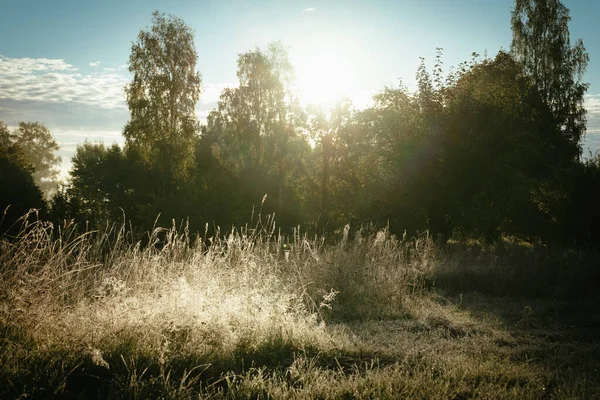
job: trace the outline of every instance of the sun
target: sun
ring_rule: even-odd
[[[295,84],[296,90],[302,102],[306,105],[314,105],[326,108],[330,108],[351,92],[354,79],[353,65],[342,49],[334,45],[323,45],[303,50],[295,62]]]

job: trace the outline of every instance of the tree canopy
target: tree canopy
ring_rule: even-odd
[[[185,178],[193,163],[193,139],[197,129],[197,121],[195,107],[200,95],[201,87],[201,76],[196,70],[197,54],[193,40],[193,31],[180,18],[155,12],[153,16],[153,24],[150,29],[140,31],[138,39],[132,46],[128,69],[133,75],[133,80],[126,88],[127,103],[130,111],[130,119],[123,132],[128,146],[136,148],[147,160],[168,170],[168,179]]]
[[[538,88],[542,98],[551,109],[556,120],[564,134],[579,152],[581,139],[585,131],[585,120],[584,95],[588,87],[582,80],[590,58],[584,46],[582,39],[578,39],[572,46],[568,26],[570,19],[569,10],[558,0],[516,0],[511,19],[513,34],[511,50],[516,59],[523,63],[526,72],[532,77]]]
[[[0,123],[0,186],[2,189],[0,192],[0,234],[11,233],[15,233],[19,227],[14,225],[16,221],[32,209],[45,210],[45,204],[42,193],[39,188],[35,183],[34,176],[34,170],[25,153],[20,145],[12,141],[8,129],[2,120]]]
[[[439,47],[431,70],[423,58],[416,74],[417,90],[411,91],[403,85],[383,88],[373,99],[373,105],[358,111],[347,98],[328,110],[302,106],[293,91],[294,72],[286,48],[278,42],[239,54],[237,65],[238,85],[222,91],[217,107],[209,113],[205,126],[198,127],[194,108],[200,94],[200,75],[196,70],[196,55],[192,31],[180,18],[154,12],[152,27],[141,31],[131,50],[130,67],[134,80],[125,88],[131,117],[124,129],[125,147],[83,144],[73,159],[72,185],[56,197],[56,214],[94,223],[125,217],[142,230],[152,229],[155,223],[185,220],[191,230],[244,224],[257,213],[272,213],[284,232],[300,224],[324,234],[332,234],[349,222],[353,227],[372,222],[397,234],[431,231],[440,238],[475,237],[494,242],[504,234],[527,240],[590,242],[599,236],[597,228],[600,218],[591,205],[596,201],[600,163],[579,160],[581,138],[586,129],[583,96],[587,86],[580,81],[588,60],[581,40],[571,46],[568,31],[568,10],[556,0],[517,0],[512,15],[514,40],[510,53],[502,51],[490,58],[473,53],[473,58],[444,75],[443,50]],[[591,216],[588,221],[577,217],[582,209]]]
[[[15,144],[20,147],[26,160],[33,167],[33,175],[35,183],[45,194],[52,194],[58,187],[58,182],[59,166],[62,158],[54,153],[60,149],[48,128],[38,122],[32,123],[20,122],[18,126],[11,135],[11,141]]]

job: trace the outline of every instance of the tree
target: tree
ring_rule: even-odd
[[[572,47],[568,26],[570,20],[569,11],[559,0],[516,0],[511,19],[513,34],[511,53],[524,65],[526,72],[532,76],[540,92],[542,98],[551,109],[555,118],[563,133],[569,140],[576,152],[576,157],[581,154],[580,142],[585,130],[586,118],[583,103],[588,84],[581,82],[589,60],[582,40],[578,39]]]
[[[331,127],[330,122],[322,108],[313,107],[308,108],[309,120],[309,131],[311,135],[311,139],[318,145],[320,145],[320,149],[312,152],[320,151],[321,155],[320,160],[316,163],[320,165],[320,189],[321,193],[320,206],[320,216],[324,224],[328,223],[329,205],[330,167],[330,162],[332,151],[333,137],[335,133]]]
[[[78,146],[72,161],[71,178],[71,185],[62,196],[67,198],[71,202],[76,202],[78,207],[73,213],[86,220],[94,227],[111,220],[116,220],[121,217],[122,209],[126,209],[130,204],[127,198],[127,194],[131,185],[131,170],[123,152],[119,146],[115,144],[107,148],[102,144],[92,144],[87,142]],[[135,215],[126,214],[131,220]]]
[[[4,148],[9,146],[11,143],[10,131],[4,122],[0,120],[0,147]]]
[[[596,153],[580,163],[574,165],[572,169],[566,171],[563,181],[563,187],[567,195],[561,198],[557,208],[557,219],[560,229],[555,230],[555,240],[570,244],[585,244],[597,247],[600,242],[600,210],[598,206],[600,199],[600,154]]]
[[[454,227],[469,235],[481,235],[488,239],[496,239],[502,232],[530,237],[542,237],[547,227],[546,223],[553,217],[542,211],[548,208],[548,201],[540,196],[540,189],[553,179],[555,162],[569,144],[568,140],[554,122],[552,111],[542,98],[533,79],[524,72],[522,64],[515,61],[510,54],[499,52],[494,59],[484,60],[460,76],[452,87],[447,89],[441,134],[436,137],[435,144],[437,157],[436,166],[439,177],[434,193],[443,193],[437,207],[444,207]]]
[[[11,138],[14,143],[21,148],[25,158],[33,167],[33,174],[34,180],[42,192],[48,195],[58,188],[58,175],[61,158],[54,153],[60,149],[58,145],[48,129],[43,125],[37,122],[33,123],[20,122],[18,128],[14,130]]]
[[[130,172],[135,179],[130,179],[131,185],[127,185],[129,204],[136,210],[127,218],[136,217],[141,227],[150,228],[157,217],[161,216],[159,223],[167,223],[172,219],[186,217],[195,200],[190,198],[190,184],[195,167],[195,142],[199,132],[195,108],[201,92],[201,76],[196,70],[197,54],[193,40],[193,31],[182,19],[154,11],[151,28],[140,31],[136,42],[132,44],[128,70],[133,74],[133,81],[124,88],[131,116],[123,131],[126,141],[124,155]]]
[[[153,25],[150,30],[140,31],[137,42],[133,43],[129,63],[129,71],[134,74],[133,82],[126,86],[127,103],[130,111],[130,119],[124,130],[127,146],[134,147],[140,151],[146,161],[158,167],[160,171],[166,174],[163,181],[177,183],[182,181],[193,166],[194,156],[193,146],[197,128],[195,109],[201,90],[201,76],[196,70],[197,54],[193,41],[193,31],[181,19],[174,16],[153,12]]]
[[[433,108],[425,107],[425,97],[428,102],[433,101],[433,89],[427,84],[427,92],[412,94],[404,87],[394,88],[386,88],[374,98],[375,102],[372,108],[364,111],[361,116],[362,124],[367,127],[368,139],[371,149],[366,155],[368,161],[363,169],[367,175],[365,181],[368,199],[364,208],[367,218],[381,224],[389,223],[391,230],[398,233],[406,229],[410,232],[426,228],[425,200],[420,186],[430,180],[425,174],[433,158],[426,145],[426,125],[424,121]]]
[[[304,117],[290,89],[290,84],[293,73],[288,57],[287,50],[277,43],[270,45],[266,51],[256,50],[240,54],[238,61],[238,71],[239,87],[225,89],[221,95],[217,110],[213,110],[209,116],[205,134],[206,138],[205,143],[211,142],[213,156],[240,184],[236,197],[241,200],[238,221],[248,215],[253,204],[258,204],[266,193],[276,206],[268,211],[278,211],[280,216],[279,221],[297,219],[297,205],[293,185],[300,177],[298,176],[301,154],[308,151],[308,143],[299,133]]]
[[[542,236],[552,216],[544,211],[549,206],[548,199],[540,194],[540,187],[553,176],[552,164],[569,143],[555,123],[550,108],[542,99],[532,78],[524,73],[523,66],[505,52],[501,52],[493,59],[461,64],[459,71],[442,81],[439,55],[432,75],[422,63],[417,74],[418,90],[412,94],[402,86],[397,89],[387,88],[374,98],[375,106],[360,113],[353,123],[362,129],[362,134],[352,135],[358,128],[350,124],[341,131],[337,152],[341,165],[338,182],[351,171],[354,179],[359,182],[345,198],[353,197],[361,205],[354,208],[362,218],[379,223],[389,223],[390,229],[398,233],[405,229],[411,232],[428,228],[445,239],[456,229],[468,236],[478,236],[494,241],[502,232],[526,236]],[[350,210],[347,202],[343,209]]]
[[[313,119],[311,126],[313,136],[319,146],[315,147],[314,151],[321,160],[320,164],[321,186],[321,225],[341,226],[349,222],[353,224],[364,221],[369,218],[365,205],[365,195],[370,195],[369,190],[372,176],[368,174],[377,168],[378,164],[376,159],[379,155],[370,142],[362,126],[357,121],[357,113],[354,109],[352,102],[347,98],[339,102],[330,109],[327,117],[321,116],[317,113]]]
[[[0,234],[10,233],[14,233],[18,231],[18,227],[12,225],[32,208],[45,210],[45,203],[41,192],[34,182],[32,166],[27,160],[23,151],[20,146],[11,142],[9,138],[8,130],[3,122],[0,120],[0,186],[2,189],[0,192]]]

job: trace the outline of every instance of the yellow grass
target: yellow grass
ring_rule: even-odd
[[[584,329],[586,318],[568,311],[575,304],[592,320],[599,315],[589,301],[553,301],[523,297],[490,297],[471,290],[445,291],[438,283],[474,285],[491,277],[506,276],[494,290],[510,287],[510,280],[523,273],[522,266],[503,267],[509,260],[521,258],[531,249],[498,245],[493,249],[438,247],[426,234],[400,241],[386,230],[355,232],[333,244],[295,232],[288,238],[275,234],[274,222],[269,218],[250,228],[192,242],[186,229],[157,229],[141,242],[123,226],[109,226],[102,232],[80,232],[70,224],[59,227],[37,221],[25,224],[18,238],[3,238],[0,256],[0,338],[0,398],[55,396],[137,398],[413,398],[488,398],[593,397],[598,395],[597,342],[598,323]],[[582,264],[596,257],[595,253],[575,253]],[[571,313],[579,317],[569,327],[562,319]],[[287,262],[283,250],[284,242],[292,247]],[[468,274],[460,274],[460,263],[469,263]],[[553,271],[561,274],[561,263]]]

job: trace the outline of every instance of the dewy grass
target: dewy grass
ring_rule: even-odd
[[[574,365],[575,354],[597,355],[597,342],[572,335],[559,324],[548,307],[532,301],[504,306],[467,293],[444,292],[437,287],[439,277],[460,276],[460,262],[487,262],[492,273],[497,266],[475,250],[461,252],[436,246],[427,235],[399,240],[387,231],[360,230],[350,237],[348,229],[337,245],[325,245],[323,238],[309,238],[296,229],[290,241],[277,234],[272,217],[252,227],[192,242],[186,228],[155,229],[142,246],[124,226],[109,226],[102,232],[79,232],[72,224],[59,227],[25,218],[21,233],[15,238],[3,240],[0,255],[0,397],[16,398],[22,395],[37,398],[68,396],[100,398],[194,398],[378,398],[435,397],[537,398],[551,392],[554,397],[595,397],[598,393],[598,374],[590,360]],[[541,334],[554,339],[557,333],[575,353],[556,347]],[[487,310],[496,308],[502,317],[493,317]],[[283,244],[290,250],[286,259]]]

